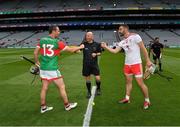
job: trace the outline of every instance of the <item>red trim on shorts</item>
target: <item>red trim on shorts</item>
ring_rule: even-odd
[[[60,76],[60,77],[48,79],[46,78],[40,78],[43,80],[51,81],[61,78],[63,78],[63,76]]]

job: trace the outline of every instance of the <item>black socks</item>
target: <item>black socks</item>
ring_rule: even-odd
[[[96,80],[97,89],[100,89],[101,81]]]
[[[159,70],[162,70],[162,65],[163,64],[159,63]]]
[[[91,81],[86,81],[86,86],[89,93],[91,93]]]
[[[91,81],[86,81],[86,86],[89,93],[91,93]],[[97,89],[100,90],[101,81],[96,80]]]

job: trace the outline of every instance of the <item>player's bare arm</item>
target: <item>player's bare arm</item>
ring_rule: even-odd
[[[118,47],[117,47],[114,49],[111,48],[107,46],[108,45],[104,42],[102,42],[101,45],[101,47],[109,51],[110,52],[115,54],[119,52],[119,50],[120,52],[122,48]]]
[[[34,57],[36,65],[40,65],[40,63],[38,57],[39,52],[40,48],[41,47],[36,47],[34,51]]]
[[[80,44],[82,45],[76,47],[72,47],[66,46],[64,50],[62,51],[65,51],[73,53],[78,51],[84,48],[84,44]]]
[[[139,46],[141,51],[142,51],[143,54],[146,61],[146,65],[149,66],[153,65],[152,64],[152,62],[151,62],[149,57],[148,54],[147,50],[144,45],[143,41],[139,42],[141,43],[138,43]]]

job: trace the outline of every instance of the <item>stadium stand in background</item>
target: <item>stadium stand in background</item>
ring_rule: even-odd
[[[132,31],[140,34],[144,40],[146,47],[155,37],[159,36],[161,42],[168,47],[180,47],[180,0],[153,0],[149,1],[145,0],[100,0],[102,1],[94,0],[75,0],[71,1],[67,0],[51,0],[51,3],[47,0],[0,0],[0,48],[15,47],[34,47],[37,43],[40,38],[48,34],[48,33],[43,31],[47,31],[48,26],[54,25],[58,25],[62,30],[61,34],[60,39],[64,41],[70,45],[75,45],[80,44],[83,38],[84,34],[87,30],[92,30],[95,34],[95,38],[98,42],[105,41],[112,45],[115,42],[120,38],[115,32],[119,24],[127,24],[133,29]]]
[[[149,1],[145,0],[100,0],[102,1],[94,0],[75,0],[71,1],[65,0],[51,0],[50,4],[48,0],[1,0],[0,9],[0,11],[5,12],[10,11],[14,12],[15,11],[41,11],[65,9],[73,9],[100,8],[139,8],[137,7],[144,8],[174,8],[179,8],[180,6],[180,1],[176,0],[153,0]]]
[[[1,47],[15,47],[13,46],[20,47],[27,47],[32,48],[30,47],[35,47],[39,39],[40,38],[47,35],[48,34],[47,30],[46,32],[42,31],[38,32],[30,31],[23,31],[19,32],[12,33],[4,32],[0,32],[0,43]],[[168,30],[163,30],[157,29],[155,30],[147,30],[146,32],[139,30],[132,30],[132,32],[139,33],[142,37],[145,43],[145,45],[148,45],[151,40],[152,42],[152,37],[154,38],[157,36],[161,37],[160,40],[161,42],[167,46],[170,46],[175,45],[173,46],[179,45],[179,39],[180,37],[176,34]],[[67,43],[69,45],[77,45],[81,43],[83,39],[85,32],[85,31],[76,30],[73,30],[69,31],[64,31],[61,35],[60,39]],[[114,41],[115,42],[116,42],[116,38],[114,32],[109,30],[95,30],[97,31],[93,31],[95,35],[95,40],[99,42],[105,41],[112,45]],[[148,36],[149,34],[151,37]],[[177,33],[179,32],[178,30]],[[6,36],[5,38],[3,37]]]

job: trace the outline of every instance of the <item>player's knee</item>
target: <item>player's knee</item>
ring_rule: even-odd
[[[143,86],[144,84],[144,82],[142,78],[136,78],[137,83],[139,86]]]
[[[137,83],[140,88],[143,89],[145,86],[146,85],[142,82],[139,82]]]
[[[48,89],[48,87],[42,87],[42,89],[43,91],[47,91]]]
[[[100,78],[96,78],[96,81],[99,82],[102,80]]]
[[[132,79],[130,78],[126,78],[126,84],[132,84]]]
[[[100,82],[101,79],[100,76],[96,76],[96,81]]]
[[[90,76],[86,76],[88,77],[85,77],[86,82],[89,81],[90,81]]]
[[[126,84],[127,86],[131,86],[132,84],[132,82],[126,82]]]
[[[128,79],[126,79],[126,84],[128,85],[132,84],[132,80]]]
[[[63,84],[62,84],[58,86],[60,88],[58,89],[64,90],[65,89],[65,85]]]

